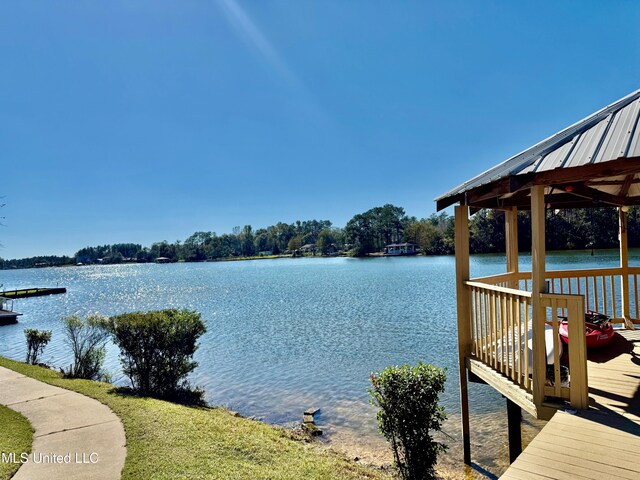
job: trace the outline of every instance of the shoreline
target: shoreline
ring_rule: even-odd
[[[210,263],[264,260],[315,258],[319,259],[338,258],[355,258],[359,259],[376,258],[439,257],[454,257],[454,254],[429,254],[419,253],[412,255],[387,255],[381,252],[375,252],[361,256],[352,256],[347,254],[331,255],[322,255],[304,254],[300,255],[286,254],[271,255],[244,257],[228,257],[213,259],[193,261],[179,260],[168,262],[141,262],[127,261],[116,263],[95,263],[79,265],[72,263],[58,265],[36,266],[17,268],[8,268],[0,267],[0,271],[8,271],[38,269],[53,268],[63,268],[93,266],[122,265],[166,264],[185,263]],[[606,248],[604,249],[578,249],[556,250],[548,250],[546,254],[565,254],[569,253],[578,255],[585,254],[596,257],[599,252],[617,252],[616,248]],[[505,252],[495,252],[491,253],[472,253],[471,256],[484,256],[505,255]],[[520,251],[519,253],[524,256],[530,256],[530,251]],[[640,246],[629,250],[640,250]],[[5,261],[14,261],[8,259]]]
[[[459,423],[459,415],[451,415],[447,421],[447,428],[439,435],[439,439],[448,445],[448,451],[440,455],[436,469],[439,480],[450,480],[462,478],[473,479],[496,479],[509,467],[507,441],[499,432],[505,431],[501,424],[507,422],[503,411],[483,414],[476,413],[471,419],[476,432],[474,441],[476,453],[472,467],[464,464],[461,455],[461,442],[456,428]],[[288,427],[259,420],[237,414],[217,405],[208,405],[206,409],[226,412],[232,417],[260,424],[269,429],[284,430],[296,442],[312,442],[325,451],[332,451],[354,465],[359,465],[373,472],[388,473],[393,471],[393,458],[388,442],[382,437],[369,437],[353,431],[338,431],[328,438],[304,439],[299,436],[299,425]],[[525,447],[537,434],[542,428],[538,421],[525,418],[523,422],[523,443]],[[18,365],[28,369],[33,367],[21,362],[0,356],[0,363]],[[59,378],[55,369],[48,367],[46,377]],[[97,386],[102,382],[84,381]],[[60,380],[71,385],[75,380]]]
[[[25,376],[93,398],[111,409],[123,423],[128,448],[122,478],[126,480],[137,478],[175,478],[188,469],[198,476],[216,474],[216,478],[226,478],[231,472],[245,478],[273,473],[273,468],[280,470],[278,478],[300,478],[310,473],[312,478],[327,478],[328,473],[338,479],[374,478],[387,479],[389,469],[358,462],[296,430],[240,416],[221,406],[196,407],[154,398],[118,394],[113,384],[89,380],[63,378],[56,370],[35,365],[31,365],[0,356],[0,365]],[[217,445],[210,454],[203,454],[212,444]],[[266,460],[262,463],[254,463],[255,456]],[[194,448],[193,442],[200,443],[200,448]],[[165,427],[158,431],[158,422]],[[182,459],[177,464],[175,458]]]

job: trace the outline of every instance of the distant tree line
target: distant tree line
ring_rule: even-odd
[[[342,229],[333,228],[330,220],[306,220],[289,224],[281,222],[271,226],[255,230],[249,225],[234,228],[232,232],[218,235],[214,232],[196,232],[183,241],[170,242],[164,241],[154,243],[149,247],[133,243],[124,243],[87,247],[78,250],[73,257],[63,256],[43,256],[12,260],[0,259],[0,268],[26,268],[42,266],[59,266],[79,263],[86,264],[115,264],[129,262],[143,263],[156,261],[159,257],[171,261],[208,261],[221,259],[291,254],[305,250],[324,255],[336,253],[344,249],[344,237]]]
[[[183,241],[154,243],[149,247],[131,243],[124,243],[82,248],[73,256],[41,256],[15,260],[0,260],[0,268],[25,268],[41,266],[58,266],[78,263],[89,264],[101,263],[112,264],[127,262],[151,262],[161,258],[171,261],[204,261],[310,252],[321,255],[347,254],[354,256],[362,256],[383,251],[384,247],[392,243],[409,242],[415,244],[421,253],[427,255],[453,254],[454,250],[454,224],[452,216],[444,212],[420,219],[407,215],[402,207],[387,204],[357,214],[342,228],[334,228],[330,220],[316,220],[298,221],[290,224],[281,222],[271,226],[254,230],[251,225],[234,228],[232,232],[219,235],[214,232],[196,232]],[[618,246],[617,210],[613,208],[573,209],[547,212],[547,248],[551,250],[613,248]],[[505,252],[504,212],[491,210],[481,210],[470,218],[470,249],[472,253],[494,253]],[[519,251],[530,251],[531,233],[529,212],[518,212]],[[640,247],[640,208],[634,207],[628,212],[629,246]]]
[[[0,258],[0,269],[19,268],[28,268],[44,266],[60,266],[69,265],[74,263],[74,257],[64,256],[54,256],[38,256],[20,259],[8,260]]]
[[[454,254],[454,217],[444,212],[421,219],[407,216],[402,208],[391,205],[385,205],[354,216],[347,224],[344,230],[345,239],[353,254],[362,255],[381,251],[385,244],[396,242],[408,242],[416,244],[420,252],[426,255]],[[556,210],[547,210],[546,227],[546,241],[547,249],[554,250],[618,248],[618,217],[617,208],[604,208]],[[504,212],[495,210],[481,210],[471,217],[469,223],[471,253],[501,253],[505,251],[505,233]],[[531,251],[531,226],[529,212],[521,210],[518,214],[518,247],[520,251]],[[630,247],[640,247],[640,208],[632,207],[628,213],[628,239]]]

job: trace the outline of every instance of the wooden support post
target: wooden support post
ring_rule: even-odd
[[[618,209],[619,229],[620,263],[621,271],[621,283],[622,289],[621,296],[622,316],[627,329],[633,329],[635,328],[630,316],[629,276],[628,266],[628,249],[627,226],[627,213],[621,208]]]
[[[466,357],[470,355],[472,342],[470,294],[465,282],[469,280],[469,250],[468,205],[455,206],[455,241],[456,275],[457,319],[458,333],[459,371],[461,409],[464,455],[464,461],[466,465],[471,465],[470,439],[469,410],[466,367]]]
[[[545,261],[546,257],[545,238],[545,215],[544,186],[536,185],[531,188],[531,225],[532,247],[532,340],[533,360],[532,364],[533,376],[533,400],[537,409],[542,409],[542,404],[544,400],[544,388],[546,380],[546,359],[545,328],[546,310],[541,301],[540,293],[546,293],[546,272]]]
[[[568,332],[569,338],[575,338],[580,340],[576,342],[573,341],[569,342],[568,349],[570,373],[570,403],[573,409],[588,409],[589,404],[588,391],[588,381],[586,339],[584,333],[584,301],[582,297],[578,297],[568,308]]]
[[[508,429],[509,453],[510,463],[513,463],[522,452],[522,443],[521,426],[522,414],[520,406],[506,397],[507,407]]]
[[[517,213],[517,207],[512,207],[505,211],[505,234],[507,273],[518,274],[518,236]],[[518,280],[513,280],[507,285],[511,288],[519,289]]]

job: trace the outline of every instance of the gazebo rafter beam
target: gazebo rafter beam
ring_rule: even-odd
[[[468,192],[467,201],[471,204],[500,196],[505,194],[510,193],[510,183],[508,178],[489,184],[488,184]]]
[[[627,158],[621,158],[607,162],[591,164],[570,168],[557,169],[553,170],[536,173],[533,183],[539,185],[553,186],[573,182],[583,182],[597,178],[612,177],[634,174],[640,172],[640,157],[631,157]]]
[[[635,175],[636,174],[630,174],[626,176],[626,177],[619,193],[619,197],[625,198],[628,194],[630,188],[633,182]]]
[[[589,186],[621,186],[625,182],[626,178],[621,180],[599,180],[585,181],[585,184]],[[640,179],[633,179],[633,175],[631,175],[632,179],[631,184],[636,184],[640,183]]]
[[[518,194],[524,191],[526,196],[533,185],[543,185],[564,190],[570,184],[573,188],[572,194],[581,197],[616,206],[631,204],[630,199],[626,199],[630,186],[640,181],[634,177],[640,170],[640,157],[621,158],[604,163],[592,164],[569,168],[510,176],[478,187],[458,195],[439,200],[437,206],[438,211],[457,202],[473,207],[486,208],[496,208],[514,206],[526,208],[526,202],[521,202],[523,198]],[[599,185],[625,185],[630,182],[626,192],[622,195],[613,195],[591,187]],[[607,177],[617,177],[626,175],[625,180],[606,180]],[[583,202],[583,206],[593,206],[592,202]],[[602,178],[601,183],[596,180]]]
[[[625,197],[613,195],[587,186],[583,183],[572,183],[565,186],[557,186],[553,187],[580,197],[590,199],[595,203],[606,203],[615,206],[621,206],[625,204]]]
[[[546,203],[551,205],[551,208],[565,209],[574,208],[595,208],[599,206],[605,207],[614,205],[601,199],[596,199],[595,203],[591,197],[581,196],[562,192],[544,196]],[[527,204],[530,200],[528,195],[516,196],[503,199],[494,198],[475,203],[470,207],[472,214],[484,208],[499,210],[516,206],[520,210],[529,210],[530,206]],[[624,200],[624,205],[629,206],[640,205],[640,197],[631,197]]]

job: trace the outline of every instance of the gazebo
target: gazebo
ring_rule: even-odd
[[[465,464],[471,463],[467,382],[471,380],[489,384],[507,398],[511,460],[520,453],[520,417],[522,408],[538,419],[548,420],[568,404],[579,412],[589,408],[589,381],[584,330],[585,310],[591,310],[609,314],[614,322],[632,330],[639,322],[639,267],[629,267],[627,241],[627,212],[629,206],[640,205],[640,89],[436,198],[438,211],[455,203],[455,238],[458,336],[462,422]],[[547,211],[568,208],[594,208],[603,206],[618,207],[620,263],[616,268],[547,271],[545,263],[545,222]],[[470,279],[468,215],[484,208],[505,211],[506,273],[487,277]],[[530,210],[532,236],[530,273],[518,270],[517,210]],[[563,360],[559,354],[559,316],[567,317],[570,341],[568,347],[569,380],[563,378]],[[547,356],[548,342],[555,343],[550,361]],[[631,375],[620,382],[639,382]]]

